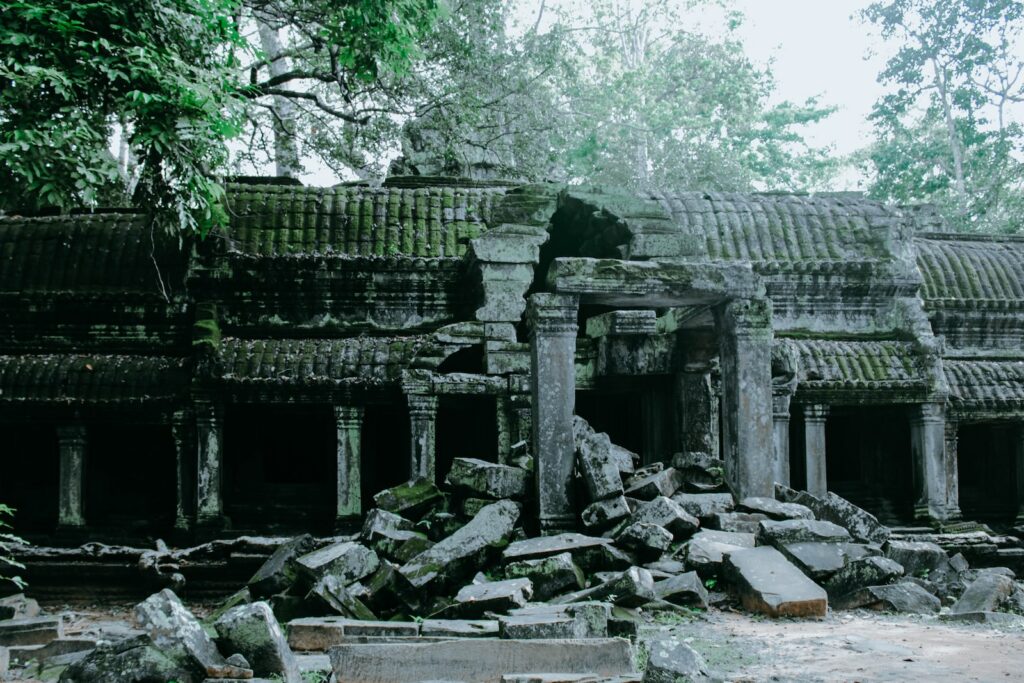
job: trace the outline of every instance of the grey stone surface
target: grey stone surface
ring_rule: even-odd
[[[387,530],[394,531],[409,531],[413,530],[414,526],[412,522],[397,514],[380,508],[373,508],[367,513],[362,527],[361,538],[365,541],[371,540],[375,533]]]
[[[624,496],[619,495],[607,499],[594,502],[585,507],[581,514],[581,521],[586,529],[600,530],[608,527],[627,517],[631,512],[630,506]]]
[[[849,559],[848,548],[853,544],[841,543],[803,542],[805,543],[793,543],[781,545],[777,548],[792,562],[813,579],[820,582],[845,567]]]
[[[599,546],[606,546],[612,543],[610,539],[584,535],[572,532],[526,539],[511,543],[503,552],[503,558],[507,562],[541,558],[566,552],[574,554],[578,551]]]
[[[626,482],[625,496],[645,500],[652,500],[660,496],[665,497],[672,496],[682,486],[683,480],[682,474],[673,468],[667,468],[660,471],[644,476],[643,472],[639,471]]]
[[[945,570],[950,564],[946,552],[936,543],[916,541],[890,540],[885,547],[885,555],[902,565],[907,576],[921,576]]]
[[[1009,627],[1019,628],[1024,625],[1024,617],[1018,614],[1013,614],[1002,612],[981,611],[979,612],[971,612],[949,613],[940,615],[940,619],[944,621],[979,624],[984,624],[992,626]]]
[[[447,483],[459,491],[471,494],[477,497],[497,499],[507,498],[522,499],[526,496],[530,479],[528,472],[519,468],[471,458],[455,458],[452,462],[451,469],[447,477]]]
[[[701,530],[688,541],[685,552],[686,564],[689,568],[695,569],[705,577],[717,573],[723,562],[725,553],[745,548],[753,548],[755,544],[755,535],[751,533],[729,532],[710,530]]]
[[[419,625],[413,622],[383,621],[372,622],[338,617],[306,617],[291,620],[287,625],[288,644],[294,651],[325,651],[349,638],[357,636],[390,637],[405,638],[419,636]]]
[[[574,604],[560,605],[534,604],[522,609],[515,610],[509,615],[499,617],[499,628],[501,637],[511,639],[574,638],[603,638],[609,636],[609,623],[610,607],[607,603],[595,602],[583,602]]]
[[[326,574],[315,582],[307,598],[308,603],[315,599],[319,600],[333,612],[350,618],[375,620],[376,617],[360,598],[353,594],[338,575]]]
[[[707,608],[708,604],[708,592],[700,578],[696,572],[688,572],[654,582],[654,592],[657,598],[679,605],[692,606]]]
[[[639,558],[646,561],[656,559],[671,547],[674,538],[672,533],[662,526],[647,522],[634,522],[621,531],[616,540],[617,545],[635,552]]]
[[[607,434],[601,433],[594,433],[584,438],[577,448],[577,460],[590,501],[598,501],[622,495],[623,491],[622,481],[619,467],[612,454],[612,444]]]
[[[359,543],[351,541],[340,541],[303,555],[295,560],[300,572],[311,582],[327,574],[335,575],[346,584],[360,579],[373,573],[379,566],[379,558],[375,552]]]
[[[380,508],[407,518],[417,518],[442,502],[444,498],[443,493],[430,481],[421,479],[401,484],[378,493],[374,495],[374,503]]]
[[[102,644],[79,661],[71,664],[62,672],[59,680],[63,683],[127,683],[175,681],[179,683],[198,683],[206,678],[205,673],[199,674],[161,651],[148,636],[141,635]]]
[[[828,579],[824,586],[830,597],[834,599],[870,586],[884,585],[892,582],[903,576],[904,570],[902,566],[890,558],[875,556],[869,556],[851,562]]]
[[[714,680],[703,657],[692,648],[677,638],[662,637],[644,642],[648,652],[647,667],[642,678],[643,683],[677,683],[682,680],[696,683]]]
[[[672,533],[675,539],[687,538],[701,526],[699,520],[685,511],[669,497],[659,496],[639,506],[631,518],[633,523],[648,523],[663,527]]]
[[[194,676],[227,677],[244,677],[245,673],[227,663],[200,622],[190,613],[172,591],[166,589],[151,596],[136,606],[134,612],[135,625],[146,633],[151,638],[154,645],[165,655],[192,672]]]
[[[488,612],[501,613],[525,606],[533,594],[533,583],[527,578],[514,578],[505,580],[464,586],[456,595],[454,604],[445,611],[463,618],[477,618]]]
[[[704,451],[688,451],[675,454],[672,463],[673,467],[680,472],[684,480],[689,487],[704,491],[718,489],[724,485],[725,461]]]
[[[994,612],[1007,602],[1016,587],[1013,580],[1007,576],[991,572],[981,572],[978,577],[968,585],[959,599],[950,609],[950,613],[957,614],[972,612]]]
[[[509,578],[528,578],[533,584],[535,599],[542,601],[547,600],[563,592],[583,589],[585,578],[582,571],[575,563],[571,554],[566,552],[553,556],[510,563],[505,568],[505,575]]]
[[[286,683],[303,683],[297,662],[269,605],[263,601],[233,608],[220,617],[214,625],[218,635],[218,644],[223,652],[241,654],[249,664],[255,676],[278,676]]]
[[[817,519],[832,522],[847,529],[854,538],[864,543],[883,543],[889,538],[890,530],[879,522],[876,517],[832,492],[828,492],[822,497],[814,496],[806,492],[796,491],[780,484],[776,484],[776,495],[784,501],[803,505],[811,509]]]
[[[297,558],[310,552],[315,548],[315,542],[312,536],[307,533],[292,539],[278,547],[250,579],[247,585],[252,596],[256,598],[266,597],[286,590],[294,583],[297,577],[297,568],[294,562]]]
[[[748,533],[755,534],[759,531],[760,522],[767,520],[767,516],[760,513],[730,512],[718,512],[713,514],[709,526],[713,529],[728,532]]]
[[[760,612],[772,617],[792,616],[797,617],[825,617],[827,612],[827,596],[825,591],[806,576],[777,550],[768,546],[733,551],[725,556],[724,569],[731,585],[735,587],[746,609]]]
[[[737,508],[742,511],[764,514],[771,519],[775,520],[798,519],[814,519],[814,514],[808,507],[795,503],[780,502],[773,498],[763,497],[749,497],[740,501]]]
[[[672,499],[676,502],[686,511],[701,520],[702,525],[710,522],[715,513],[732,511],[735,505],[731,493],[691,493],[681,492],[673,495]]]
[[[354,644],[335,647],[330,652],[332,667],[338,683],[414,683],[427,680],[436,680],[441,673],[445,679],[488,683],[500,683],[502,675],[527,670],[555,673],[592,672],[601,676],[618,676],[633,672],[632,649],[628,641],[623,639],[513,640],[469,639],[418,644]]]
[[[641,567],[631,567],[626,570],[618,573],[605,582],[591,588],[557,598],[556,603],[578,602],[600,600],[609,600],[615,604],[628,607],[641,606],[655,599],[653,578],[648,570]]]
[[[429,549],[435,544],[428,539],[427,535],[416,531],[406,530],[396,530],[384,529],[373,533],[369,542],[377,554],[398,563],[403,564],[419,554]]]
[[[11,663],[22,665],[34,660],[38,662],[45,662],[54,658],[70,654],[88,652],[97,646],[98,641],[94,638],[76,636],[57,638],[44,645],[19,646],[8,648],[3,648],[8,654]]]
[[[21,618],[0,621],[0,647],[8,647],[28,645],[40,645],[48,643],[55,639],[63,637],[63,619],[59,617],[43,617]]]
[[[847,609],[866,608],[884,611],[918,614],[936,614],[940,611],[941,603],[939,599],[913,582],[904,582],[880,586],[870,586],[836,598],[833,605],[837,609]]]
[[[759,543],[778,546],[796,543],[842,543],[852,541],[851,536],[844,528],[829,522],[803,519],[792,519],[779,521],[767,520],[760,522],[757,537]]]
[[[428,550],[414,558],[399,569],[400,574],[416,588],[423,589],[429,586],[446,586],[464,577],[482,564],[487,557],[500,551],[508,541],[520,514],[519,506],[510,501],[500,501],[486,507],[466,525]]]
[[[38,602],[34,599],[26,597],[23,593],[17,593],[0,599],[0,620],[23,618],[32,618],[40,615],[40,608]]]
[[[420,625],[420,636],[425,637],[456,637],[460,638],[471,637],[497,637],[499,632],[499,625],[497,620],[488,619],[483,620],[425,619]]]

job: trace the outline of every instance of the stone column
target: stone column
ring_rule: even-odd
[[[578,301],[577,296],[537,293],[531,296],[528,314],[531,342],[531,383],[533,434],[533,454],[535,458],[537,498],[541,533],[556,533],[575,528],[576,516],[572,494],[572,479],[575,451],[572,426],[575,400],[575,352],[577,331]]]
[[[741,498],[751,496],[774,496],[774,459],[772,413],[771,356],[772,335],[770,302],[760,299],[730,301],[718,309],[721,357],[723,452],[727,473],[737,495]]]
[[[222,485],[223,479],[223,411],[221,406],[212,404],[201,404],[196,407],[197,460],[196,477],[196,525],[207,527],[223,527],[226,523],[224,512]]]
[[[915,507],[915,518],[921,520],[946,520],[949,514],[947,495],[947,465],[945,447],[945,429],[944,406],[940,403],[929,403],[916,406],[911,418],[911,443],[913,462],[916,500]]]
[[[424,479],[433,482],[436,474],[435,451],[437,411],[438,405],[438,397],[433,395],[419,394],[406,394],[410,417],[410,480]]]
[[[511,403],[507,396],[499,396],[495,398],[496,411],[497,433],[498,445],[497,443],[498,462],[501,464],[508,464],[511,457],[512,435]]]
[[[79,529],[85,526],[84,503],[84,488],[86,445],[86,428],[77,424],[58,427],[59,459],[59,492],[58,527],[64,529]]]
[[[826,440],[826,424],[830,406],[817,404],[804,405],[803,411],[805,426],[805,456],[806,490],[814,496],[824,496],[827,492],[827,463]]]
[[[788,487],[791,483],[789,453],[790,455],[790,412],[791,396],[787,394],[775,394],[773,398],[773,447],[775,462],[775,481]]]
[[[194,454],[196,442],[192,432],[191,415],[185,411],[176,411],[172,417],[172,436],[175,446],[176,468],[176,499],[175,530],[181,532],[187,531],[191,528],[195,513],[195,474],[193,469],[196,459]]]
[[[337,439],[336,464],[336,527],[341,528],[351,528],[360,523],[362,512],[361,489],[361,436],[364,411],[362,407],[348,406],[334,406]]]
[[[944,437],[945,441],[946,489],[947,519],[961,519],[962,515],[959,506],[958,444],[958,433],[959,425],[957,421],[947,419],[945,423]]]
[[[710,373],[705,371],[685,371],[677,373],[675,377],[675,386],[679,435],[679,450],[683,452],[705,452],[717,457],[719,453],[717,422],[715,416],[717,409],[717,398],[712,389]]]

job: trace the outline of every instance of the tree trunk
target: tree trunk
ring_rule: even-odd
[[[301,167],[296,132],[296,112],[294,103],[287,97],[273,96],[272,115],[274,119],[274,150],[275,176],[295,178],[301,173]],[[271,77],[282,75],[288,71],[287,59],[274,59],[282,52],[277,29],[270,26],[262,18],[256,17],[262,48],[268,61]]]

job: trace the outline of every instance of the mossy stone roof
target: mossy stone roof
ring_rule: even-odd
[[[916,241],[918,265],[923,277],[922,295],[927,301],[981,301],[1024,302],[1024,239],[1006,237],[933,234],[919,236]]]
[[[56,355],[0,355],[0,403],[38,403],[61,404],[104,403],[143,403],[178,400],[188,385],[188,373],[184,359],[156,356],[97,354],[93,355],[79,354]]]
[[[790,347],[798,359],[799,377],[799,388],[830,389],[836,390],[847,389],[894,387],[923,388],[928,384],[925,366],[920,355],[909,342],[892,341],[779,339],[777,343]]]
[[[943,364],[950,389],[949,401],[955,409],[968,410],[1024,410],[1024,360],[988,360],[966,359],[946,359]]]

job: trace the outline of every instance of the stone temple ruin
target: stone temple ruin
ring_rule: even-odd
[[[228,186],[228,227],[194,243],[150,231],[143,215],[124,212],[0,219],[0,416],[3,434],[0,500],[17,508],[17,530],[44,548],[29,549],[29,579],[46,585],[70,562],[103,554],[68,549],[89,539],[129,545],[160,537],[182,545],[203,542],[250,536],[239,556],[258,556],[258,535],[306,532],[319,536],[360,531],[418,588],[453,592],[473,574],[457,578],[439,547],[484,516],[508,528],[468,557],[484,569],[484,547],[523,543],[505,562],[549,562],[566,581],[547,589],[529,564],[501,584],[533,577],[531,589],[503,585],[499,595],[397,609],[365,589],[347,597],[345,585],[382,571],[351,546],[316,551],[308,539],[278,547],[280,562],[299,562],[298,573],[341,615],[365,618],[447,610],[446,615],[481,617],[481,609],[457,609],[465,601],[522,608],[531,592],[546,600],[588,584],[572,578],[576,563],[603,579],[566,602],[613,598],[630,608],[679,593],[706,605],[702,585],[652,590],[650,579],[673,574],[667,553],[703,525],[717,529],[690,543],[688,569],[720,564],[742,541],[713,535],[744,532],[752,556],[728,559],[749,608],[779,614],[820,614],[826,593],[812,583],[793,611],[766,604],[742,567],[788,560],[850,605],[884,601],[879,595],[849,599],[838,566],[802,555],[801,543],[882,543],[890,532],[878,522],[919,532],[1010,529],[1024,518],[1024,237],[949,234],[927,211],[894,208],[850,194],[789,195],[682,192],[636,197],[605,189],[399,176],[378,187],[356,184],[325,189],[248,181]],[[1024,549],[984,542],[987,564],[1019,565]],[[433,518],[430,541],[384,513]],[[323,585],[323,566],[362,567],[337,586]],[[279,599],[273,609],[280,619],[308,614]],[[900,574],[879,560],[874,577],[884,584]],[[855,512],[841,520],[826,508],[833,498]],[[576,543],[606,553],[581,561]],[[557,618],[578,625],[583,617],[563,611]],[[538,551],[538,535],[561,539]]]

